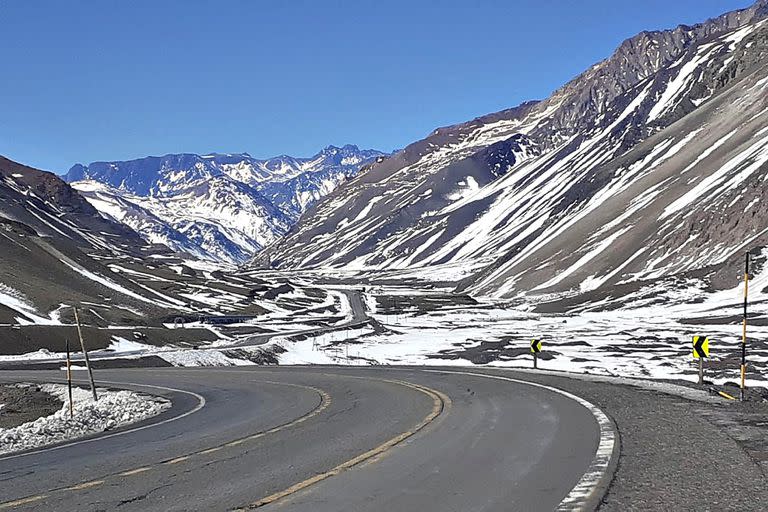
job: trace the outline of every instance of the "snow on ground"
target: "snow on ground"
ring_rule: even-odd
[[[287,351],[279,356],[279,363],[283,365],[314,364],[347,364],[351,360],[368,357],[368,354],[361,350],[358,344],[359,340],[373,333],[373,329],[367,327],[359,329],[354,329],[331,332],[293,342],[286,337],[275,337],[265,348],[271,348],[275,346],[279,346]]]
[[[248,360],[228,356],[221,352],[216,350],[197,350],[182,349],[178,350],[158,352],[156,355],[175,366],[223,366],[250,365],[255,364]]]
[[[385,334],[350,332],[349,358],[344,344],[338,345],[344,335],[336,332],[334,340],[327,334],[296,342],[284,341],[279,344],[288,352],[278,355],[279,364],[339,364],[478,365],[518,368],[533,367],[529,344],[532,338],[543,339],[544,351],[539,361],[539,368],[597,375],[663,379],[697,380],[697,365],[691,354],[692,336],[702,334],[709,336],[712,358],[705,363],[707,379],[719,383],[738,380],[741,325],[699,325],[682,323],[680,319],[713,303],[705,301],[694,306],[671,308],[664,306],[596,312],[584,312],[574,315],[541,315],[492,303],[469,306],[448,306],[425,313],[409,308],[389,314],[380,307],[371,315],[388,329]],[[750,370],[748,384],[765,386],[768,382],[768,347],[755,342],[768,337],[768,326],[751,326],[749,332],[751,341],[748,360]],[[721,293],[719,297],[713,296],[712,301],[722,300],[729,293]]]
[[[161,307],[173,307],[172,303],[170,304],[153,300],[138,294],[104,277],[77,265],[75,265],[63,259],[59,260],[65,265],[74,271],[80,273],[82,276],[118,292],[138,300]]]
[[[133,359],[150,356],[155,356],[175,366],[229,366],[254,364],[249,361],[225,355],[222,350],[231,349],[232,340],[216,342],[211,348],[190,349],[174,347],[165,347],[139,343],[113,335],[113,340],[108,348],[103,350],[96,350],[89,353],[92,360]],[[65,353],[52,352],[46,349],[42,349],[37,351],[20,355],[0,355],[0,362],[16,362],[34,360],[57,360],[63,363],[66,357]],[[82,361],[82,355],[76,352],[72,357],[72,361]],[[85,366],[72,365],[72,370],[85,369]],[[62,370],[67,368],[62,366]]]
[[[17,355],[0,355],[0,361],[6,362],[33,360],[61,359],[66,356],[62,353],[55,353],[45,349],[40,349],[40,350],[33,352]]]
[[[363,293],[363,297],[365,304],[366,310],[370,313],[376,313],[378,308],[376,299],[372,294],[368,293]]]
[[[115,429],[119,427],[144,420],[170,408],[171,402],[163,398],[125,390],[116,391],[98,388],[99,401],[93,402],[90,390],[77,387],[73,387],[74,416],[70,419],[67,392],[67,386],[58,384],[43,384],[40,389],[57,397],[64,402],[63,408],[53,414],[9,429],[0,429],[0,454],[8,453],[40,447],[73,439],[87,435]]]
[[[7,285],[0,283],[0,304],[9,308],[22,315],[16,318],[17,324],[22,325],[36,324],[39,325],[57,325],[61,323],[55,318],[49,318],[41,317],[24,294]]]
[[[106,351],[93,352],[98,355],[107,352],[111,352],[111,358],[134,358],[144,356],[155,356],[173,365],[182,367],[191,366],[228,366],[253,364],[251,361],[225,355],[220,350],[204,348],[196,349],[191,349],[171,347],[159,347],[140,343],[115,336],[110,346]],[[213,345],[220,346],[222,350],[226,350],[233,340],[221,340]]]

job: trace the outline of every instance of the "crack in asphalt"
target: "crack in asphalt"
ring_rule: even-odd
[[[175,484],[172,483],[168,483],[152,488],[143,494],[138,495],[131,498],[120,500],[116,505],[116,507],[119,507],[147,499],[150,495],[164,488],[171,487]]]

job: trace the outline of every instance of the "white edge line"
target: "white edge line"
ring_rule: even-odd
[[[616,441],[616,436],[611,421],[603,411],[585,399],[557,388],[537,383],[495,375],[479,373],[443,370],[424,370],[425,372],[436,373],[461,374],[507,381],[545,389],[562,395],[575,401],[590,411],[595,418],[599,426],[600,438],[594,457],[587,470],[582,477],[557,507],[556,511],[565,511],[584,510],[588,500],[596,489],[599,482],[605,475],[610,464]]]
[[[192,409],[180,415],[169,418],[162,421],[141,426],[105,435],[100,435],[93,433],[88,435],[98,435],[96,437],[74,441],[46,448],[42,448],[18,454],[5,456],[0,456],[0,461],[8,460],[53,451],[78,445],[102,440],[139,431],[169,423],[183,418],[197,412],[206,405],[206,399],[201,395],[194,392],[162,386],[145,384],[104,381],[97,381],[97,385],[131,386],[138,387],[145,387],[158,389],[185,394],[192,395],[198,400],[198,404]]]

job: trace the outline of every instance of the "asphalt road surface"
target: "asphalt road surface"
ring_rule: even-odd
[[[601,439],[599,423],[591,411],[573,399],[541,387],[479,376],[422,369],[249,367],[235,368],[102,370],[97,373],[97,381],[168,396],[175,404],[171,410],[146,422],[110,434],[21,455],[0,458],[0,510],[225,510],[257,508],[286,511],[464,511],[555,510],[591,468]],[[60,381],[63,372],[0,371],[0,381]]]

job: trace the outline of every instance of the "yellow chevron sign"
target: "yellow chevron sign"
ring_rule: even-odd
[[[704,336],[693,336],[693,357],[697,359],[702,358],[709,358],[709,341],[708,337]]]
[[[531,353],[532,353],[536,354],[541,352],[542,348],[542,344],[541,340],[533,339],[531,343]]]

